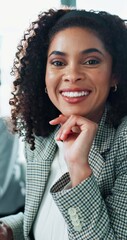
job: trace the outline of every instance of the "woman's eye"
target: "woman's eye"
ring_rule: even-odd
[[[52,65],[57,66],[64,66],[64,63],[60,61],[54,61],[53,60]]]
[[[99,64],[99,60],[95,59],[91,59],[85,62],[84,63],[84,64],[89,65],[94,65]]]

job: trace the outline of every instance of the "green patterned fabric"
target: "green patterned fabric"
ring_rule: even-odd
[[[68,230],[69,240],[127,240],[127,219],[126,215],[127,211],[127,117],[124,118],[117,130],[105,123],[106,114],[105,112],[101,120],[97,134],[92,146],[89,156],[89,162],[94,173],[90,177],[74,188],[66,190],[63,188],[70,182],[69,174],[67,173],[62,176],[51,188],[51,193],[53,198],[61,212],[68,226]],[[11,225],[13,225],[14,239],[17,240],[24,240],[33,239],[31,233],[33,224],[39,208],[50,172],[50,168],[56,152],[56,146],[53,133],[50,137],[44,139],[40,137],[36,137],[36,151],[31,151],[28,145],[26,146],[27,164],[27,176],[26,199],[26,208],[24,218],[24,238],[21,234],[22,230],[22,224],[19,228],[18,222],[23,220],[23,215],[17,216]],[[6,219],[7,222],[11,221]]]

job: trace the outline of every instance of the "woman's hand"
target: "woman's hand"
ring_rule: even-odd
[[[57,135],[57,136],[56,140],[65,142],[64,143],[64,157],[67,164],[71,179],[72,184],[73,188],[75,186],[88,177],[92,174],[92,171],[90,167],[88,162],[88,158],[92,143],[97,131],[97,124],[83,117],[79,116],[73,115],[68,118],[64,116],[61,114],[59,117],[49,122],[53,125],[59,124],[62,126],[61,127]]]
[[[5,224],[1,222],[0,223],[0,240],[13,240],[13,234],[11,228]]]

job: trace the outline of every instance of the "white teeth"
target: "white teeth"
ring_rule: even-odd
[[[62,95],[68,97],[72,98],[70,97],[74,98],[72,97],[78,97],[85,96],[89,95],[89,92],[87,91],[82,91],[78,92],[62,92]]]

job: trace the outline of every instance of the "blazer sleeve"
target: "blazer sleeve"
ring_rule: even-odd
[[[63,215],[68,227],[69,240],[82,240],[86,239],[91,240],[91,239],[96,240],[127,240],[127,129],[124,129],[118,136],[114,144],[114,171],[115,179],[112,185],[110,193],[104,198],[99,188],[98,184],[94,175],[92,175],[88,178],[75,187],[67,190],[63,189],[70,180],[68,172],[60,178],[53,186],[51,189],[51,193],[55,202]],[[107,173],[107,179],[109,176],[107,171]]]
[[[19,213],[15,215],[11,215],[0,219],[0,221],[1,221],[7,225],[12,229],[13,233],[14,240],[24,240],[23,229],[23,220],[24,216],[22,212]]]

